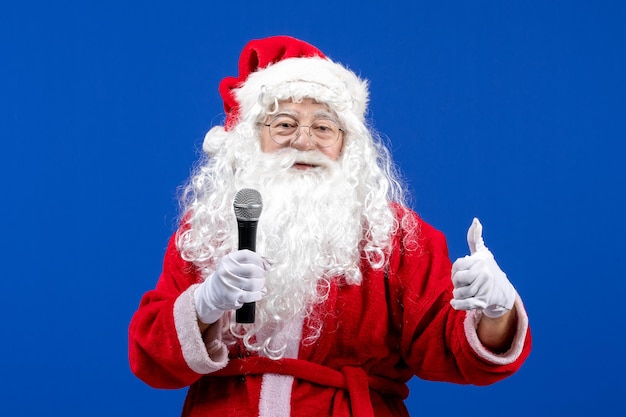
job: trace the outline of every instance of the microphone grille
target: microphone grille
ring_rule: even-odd
[[[262,199],[260,193],[254,189],[245,188],[237,191],[234,201],[234,209],[237,220],[252,221],[257,221],[262,211]]]

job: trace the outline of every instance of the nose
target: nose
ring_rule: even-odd
[[[305,126],[301,126],[299,130],[298,135],[291,141],[290,146],[295,149],[302,150],[309,150],[317,148],[309,134],[309,128]]]

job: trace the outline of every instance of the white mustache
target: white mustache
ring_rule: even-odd
[[[279,162],[279,165],[284,168],[290,168],[295,164],[304,164],[324,168],[331,168],[337,163],[318,151],[301,151],[294,149],[285,149],[277,152],[275,155]]]

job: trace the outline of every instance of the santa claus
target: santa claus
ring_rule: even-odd
[[[520,298],[482,239],[482,225],[475,219],[467,235],[471,254],[451,264],[444,236],[408,209],[389,152],[365,120],[368,98],[368,83],[309,44],[286,35],[251,41],[241,53],[238,76],[224,79],[219,86],[227,117],[224,126],[216,126],[207,133],[203,146],[204,156],[182,193],[181,225],[169,242],[157,287],[145,294],[129,328],[129,356],[132,371],[149,385],[160,388],[190,387],[183,410],[183,416],[406,416],[407,381],[414,375],[424,379],[481,385],[493,383],[517,371],[531,350],[528,320]],[[237,220],[232,206],[237,191],[252,188],[262,195],[263,207],[258,222],[256,251],[238,249]],[[245,303],[255,303],[256,315],[253,323],[237,323],[235,311]]]

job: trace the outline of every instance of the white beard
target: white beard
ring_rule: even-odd
[[[246,342],[249,348],[258,348],[268,354],[269,342],[289,322],[306,314],[310,322],[313,308],[326,299],[331,280],[340,277],[350,284],[360,283],[361,276],[359,268],[360,254],[359,245],[362,237],[361,206],[357,200],[354,188],[347,180],[338,163],[329,159],[317,151],[303,153],[289,148],[279,152],[270,154],[258,153],[248,165],[237,174],[237,188],[256,188],[263,198],[263,210],[258,222],[257,243],[257,252],[273,263],[266,276],[267,295],[257,303],[255,330],[248,328]],[[318,167],[302,171],[290,167],[295,161],[315,163]],[[313,325],[313,337],[321,328],[321,322]],[[257,334],[256,342],[252,342],[251,334]]]

